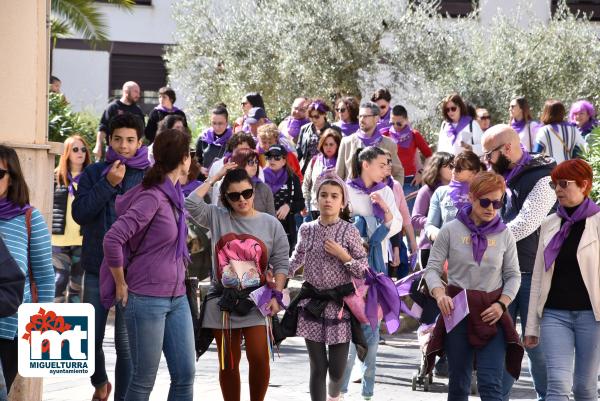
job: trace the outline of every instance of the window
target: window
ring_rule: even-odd
[[[579,11],[580,13],[584,13],[591,16],[591,21],[600,21],[600,0],[567,0],[566,2],[571,12],[576,13]],[[551,0],[551,10],[553,16],[556,12],[558,0]]]
[[[463,17],[476,10],[478,6],[478,0],[441,0],[439,6],[439,13],[445,16],[447,15],[452,18]]]

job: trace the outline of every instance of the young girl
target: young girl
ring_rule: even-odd
[[[334,301],[329,301],[321,316],[313,316],[305,306],[312,301],[309,297],[300,301],[296,334],[305,338],[310,361],[310,392],[312,401],[326,401],[326,378],[329,371],[329,401],[339,400],[340,391],[351,338],[351,313],[346,309],[340,314],[343,307],[342,292],[346,290],[354,291],[352,277],[361,278],[368,267],[367,256],[358,230],[343,217],[348,217],[348,197],[346,185],[334,172],[325,172],[317,182],[318,209],[320,213],[318,219],[301,226],[297,245],[290,262],[290,277],[299,267],[304,266],[305,287],[310,287],[316,292],[325,290],[334,291],[341,295]]]
[[[81,257],[82,236],[80,232],[80,227],[73,219],[71,215],[72,205],[81,173],[86,166],[90,164],[90,150],[83,138],[78,135],[73,135],[64,141],[65,146],[55,173],[52,228],[52,259],[55,272],[55,302],[80,302],[80,295],[82,284],[83,272],[80,261]]]
[[[291,250],[295,246],[297,235],[296,226],[294,215],[300,212],[304,207],[304,199],[301,190],[301,186],[299,178],[288,168],[286,159],[287,151],[285,147],[280,145],[272,145],[265,154],[268,163],[268,167],[264,169],[265,183],[270,187],[274,197],[274,204],[276,212],[276,216],[283,226],[288,238],[288,240]]]

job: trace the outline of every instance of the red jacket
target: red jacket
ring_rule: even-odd
[[[398,145],[397,146],[397,153],[405,172],[405,176],[413,176],[417,173],[416,160],[416,152],[418,148],[425,158],[432,156],[432,151],[423,137],[417,130],[413,130],[413,137],[414,139],[411,143],[408,148],[404,148]],[[384,133],[385,136],[391,137],[389,130]]]

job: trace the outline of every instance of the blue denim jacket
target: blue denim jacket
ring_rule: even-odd
[[[361,216],[355,216],[352,223],[356,226],[360,233],[361,237],[368,239],[369,250],[368,259],[368,263],[372,270],[378,273],[382,272],[387,275],[387,267],[382,250],[381,243],[386,237],[390,229],[380,222],[370,238],[368,237],[367,220]]]

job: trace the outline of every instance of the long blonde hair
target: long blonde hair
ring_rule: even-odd
[[[56,179],[58,184],[66,186],[70,184],[68,177],[69,172],[71,167],[69,164],[69,158],[72,151],[73,145],[76,140],[81,141],[86,149],[85,158],[83,165],[83,169],[84,168],[91,163],[90,154],[90,149],[88,145],[84,139],[79,135],[72,135],[65,140],[63,153],[60,158],[59,163],[55,170]]]

